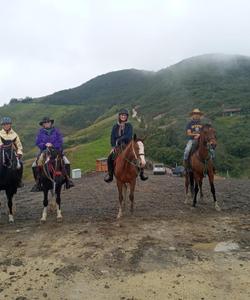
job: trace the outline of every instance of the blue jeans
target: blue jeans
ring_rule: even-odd
[[[190,151],[191,151],[192,147],[196,142],[197,144],[197,140],[189,140],[186,145],[184,152],[184,160],[188,160]],[[215,158],[215,150],[211,148],[210,150],[210,154],[213,161]]]
[[[188,141],[185,148],[184,153],[184,160],[188,160],[189,154],[195,141],[193,140],[188,140]]]

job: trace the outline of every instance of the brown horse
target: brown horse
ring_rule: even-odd
[[[197,202],[197,195],[200,188],[200,195],[201,199],[203,198],[202,185],[203,179],[206,173],[208,174],[209,181],[212,195],[214,200],[215,210],[221,210],[217,202],[215,191],[214,182],[214,169],[213,162],[211,156],[211,151],[215,149],[217,144],[216,139],[216,133],[214,128],[207,124],[203,126],[198,141],[198,145],[196,150],[191,154],[190,159],[191,170],[186,170],[185,182],[186,198],[187,203],[188,189],[190,183],[190,188],[193,199],[193,207],[195,207]]]
[[[115,161],[115,166],[114,173],[116,178],[119,195],[119,211],[117,216],[117,220],[122,217],[122,207],[126,200],[127,188],[129,185],[130,191],[129,198],[131,202],[130,210],[133,214],[134,202],[134,192],[136,184],[136,179],[139,172],[139,168],[144,167],[146,163],[144,149],[144,145],[142,140],[137,139],[135,135],[133,139],[126,147],[117,157]]]

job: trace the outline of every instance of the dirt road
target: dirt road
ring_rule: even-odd
[[[207,184],[205,184],[205,200],[195,209],[191,211],[191,204],[185,205],[183,193],[183,178],[150,175],[149,182],[138,182],[135,198],[135,211],[132,217],[128,211],[120,223],[115,220],[117,212],[117,193],[115,183],[109,184],[104,183],[102,174],[91,174],[76,182],[76,188],[63,192],[62,210],[64,219],[62,224],[58,224],[54,215],[50,215],[46,224],[41,225],[39,221],[42,213],[42,193],[29,193],[30,183],[18,192],[15,200],[16,206],[15,225],[8,225],[4,197],[1,193],[2,211],[0,222],[0,299],[49,299],[53,300],[78,299],[136,300],[149,299],[235,299],[250,299],[250,182],[237,180],[217,180],[215,184],[219,202],[222,208],[221,212],[215,212]]]

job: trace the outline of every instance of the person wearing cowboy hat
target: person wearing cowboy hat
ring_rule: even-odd
[[[58,128],[53,127],[54,121],[55,120],[48,118],[50,117],[44,117],[38,124],[42,127],[39,131],[36,138],[36,146],[39,148],[40,152],[37,159],[35,161],[32,165],[32,169],[34,178],[36,182],[32,189],[30,190],[33,192],[41,191],[41,187],[39,181],[39,170],[37,165],[37,161],[38,161],[43,151],[48,147],[52,147],[56,149],[58,151],[63,151],[63,138],[61,133]],[[74,186],[73,182],[70,178],[70,163],[64,154],[63,158],[67,175],[68,175],[66,181],[66,188],[68,189]]]
[[[113,126],[111,134],[111,146],[112,148],[107,160],[108,166],[108,173],[106,177],[105,176],[104,181],[108,183],[113,181],[114,169],[114,161],[116,156],[115,152],[117,147],[120,147],[129,144],[129,143],[132,139],[133,133],[133,129],[132,124],[128,122],[129,113],[127,109],[121,109],[118,114],[118,122]],[[144,175],[144,171],[142,168],[140,171],[140,178],[144,181],[148,179],[148,177]]]
[[[197,107],[195,110],[194,108],[190,114],[191,118],[186,127],[186,134],[188,138],[188,141],[185,148],[184,153],[184,164],[185,168],[188,168],[189,164],[188,161],[190,152],[193,146],[194,146],[197,144],[200,133],[202,127],[201,118],[203,115],[203,114]]]
[[[23,187],[22,179],[23,169],[23,164],[21,160],[21,159],[23,155],[23,148],[22,144],[18,135],[12,128],[12,119],[9,117],[3,117],[1,120],[2,130],[0,130],[0,148],[3,144],[3,140],[13,142],[16,148],[16,154],[18,159],[20,163],[20,168],[18,168],[18,176],[19,180],[18,183],[18,187]]]

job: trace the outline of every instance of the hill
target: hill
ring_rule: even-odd
[[[145,142],[148,156],[152,159],[165,162],[169,165],[181,163],[183,150],[185,143],[185,125],[188,119],[188,113],[193,107],[198,107],[205,112],[206,117],[204,121],[213,123],[218,133],[217,166],[220,173],[246,177],[250,177],[250,138],[248,132],[250,121],[249,114],[228,117],[222,116],[222,108],[240,108],[244,111],[250,110],[250,57],[236,55],[208,54],[187,59],[169,67],[156,72],[141,71],[132,69],[113,72],[99,76],[78,87],[62,91],[43,97],[26,101],[13,102],[0,108],[0,116],[7,115],[12,116],[15,122],[15,127],[23,139],[27,158],[31,158],[35,154],[34,141],[35,135],[38,128],[38,121],[46,114],[56,119],[56,125],[60,127],[66,137],[66,146],[71,154],[73,165],[75,160],[80,166],[89,165],[84,169],[93,168],[96,155],[105,156],[109,147],[109,134],[110,128],[115,119],[114,115],[120,107],[135,108],[140,121],[134,121],[136,129],[139,134],[148,136]],[[88,150],[92,158],[84,159],[84,152]],[[93,146],[104,150],[97,153],[93,150]],[[82,156],[77,154],[82,152]]]

